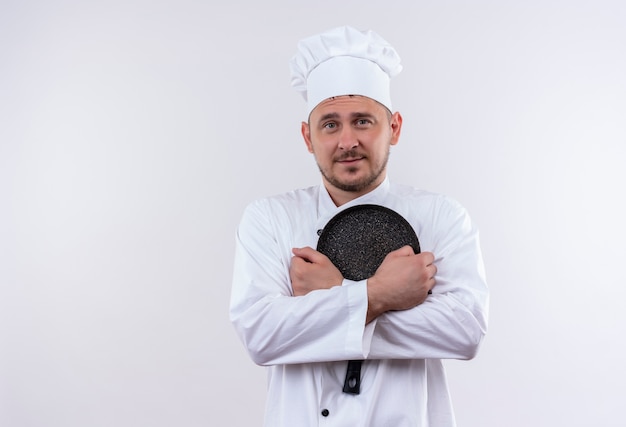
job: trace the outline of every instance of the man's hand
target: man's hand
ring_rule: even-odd
[[[368,291],[368,309],[366,322],[368,323],[386,311],[410,309],[424,302],[430,289],[435,285],[435,276],[437,269],[434,263],[434,255],[429,252],[423,252],[419,254],[415,254],[410,246],[406,246],[388,254],[373,276],[367,281]]]
[[[334,286],[341,285],[343,280],[342,274],[332,263],[328,257],[310,247],[292,249],[293,255],[289,271],[293,290],[293,296],[300,296],[305,295],[311,291],[319,289],[328,289]]]

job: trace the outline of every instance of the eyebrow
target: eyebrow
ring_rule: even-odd
[[[325,121],[331,119],[335,119],[339,118],[339,114],[337,113],[327,113],[320,117],[318,121],[319,122]]]
[[[349,114],[351,119],[364,118],[372,118],[376,117],[374,115],[370,113],[360,112],[354,112]],[[318,122],[322,122],[331,119],[337,119],[341,116],[336,112],[332,112],[330,113],[325,114],[319,118]]]

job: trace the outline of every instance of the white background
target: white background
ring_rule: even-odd
[[[0,427],[260,426],[265,396],[265,372],[250,361],[227,319],[235,229],[244,206],[255,198],[319,183],[318,171],[299,134],[305,103],[289,85],[288,62],[299,39],[342,24],[375,30],[398,49],[405,69],[392,83],[394,106],[406,119],[400,144],[392,150],[391,179],[447,194],[465,204],[480,228],[491,293],[490,331],[476,360],[447,362],[459,427],[623,426],[626,373],[623,365],[626,291],[626,202],[626,2],[616,0],[572,1],[277,1],[4,1],[0,3]]]

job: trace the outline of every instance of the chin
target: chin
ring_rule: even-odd
[[[369,187],[373,184],[368,180],[345,180],[336,183],[336,186],[340,189],[344,191],[351,192],[361,192]]]

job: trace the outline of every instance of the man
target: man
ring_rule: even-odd
[[[246,208],[238,229],[230,317],[254,363],[270,367],[265,426],[371,426],[378,427],[455,426],[455,422],[441,359],[472,359],[486,331],[488,295],[477,231],[463,207],[447,197],[389,182],[387,164],[390,148],[399,142],[403,117],[391,108],[389,80],[402,69],[396,51],[377,34],[343,27],[302,40],[291,63],[293,85],[304,94],[308,104],[309,119],[301,125],[306,148],[313,154],[321,173],[322,184],[253,202]],[[315,250],[319,231],[338,213],[350,207],[365,204],[381,205],[397,212],[407,220],[417,233],[422,252],[416,255],[408,245],[388,254],[373,276],[360,281],[347,280],[326,256]],[[343,392],[347,360],[362,360],[360,389],[353,393]]]

